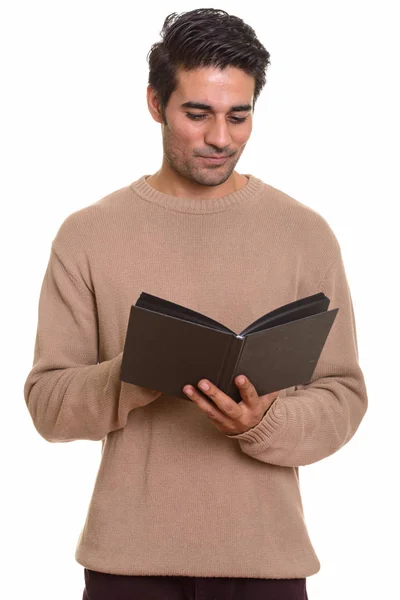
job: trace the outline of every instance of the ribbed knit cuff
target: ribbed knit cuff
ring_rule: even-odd
[[[117,379],[117,384],[120,389],[119,392],[119,398],[120,410],[127,411],[144,406],[152,402],[160,396],[162,395],[162,392],[141,386],[125,382],[120,380],[120,375],[123,355],[123,351],[114,359],[114,364],[112,368],[111,379],[113,380]]]
[[[246,449],[246,453],[255,455],[272,445],[273,443],[283,430],[286,420],[286,411],[285,404],[286,390],[282,390],[259,423],[250,429],[242,433],[233,435],[226,435],[230,438],[239,440],[242,447]]]

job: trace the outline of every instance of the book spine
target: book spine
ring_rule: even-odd
[[[231,335],[229,339],[227,347],[222,363],[219,379],[218,387],[225,393],[230,394],[232,376],[235,371],[236,367],[241,355],[245,339],[239,335],[235,336]]]

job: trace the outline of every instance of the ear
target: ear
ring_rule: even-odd
[[[162,124],[163,122],[160,105],[156,91],[152,87],[151,85],[148,85],[147,90],[147,102],[149,110],[151,115],[155,121]]]

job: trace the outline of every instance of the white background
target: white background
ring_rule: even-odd
[[[307,527],[321,564],[321,571],[307,580],[309,600],[400,599],[398,579],[399,552],[398,481],[399,355],[398,343],[399,245],[399,44],[396,2],[315,2],[222,1],[213,6],[237,15],[251,25],[272,56],[266,85],[256,105],[252,136],[236,170],[251,173],[318,211],[330,224],[341,245],[355,311],[360,359],[369,392],[369,409],[355,437],[337,453],[319,463],[299,468]],[[44,600],[81,600],[83,588],[83,567],[74,560],[75,548],[85,517],[100,458],[101,442],[47,443],[35,430],[24,401],[23,386],[32,364],[39,292],[50,251],[51,242],[63,219],[73,212],[159,168],[162,154],[160,126],[152,120],[146,105],[147,52],[157,40],[166,14],[207,6],[190,2],[139,3],[124,1],[4,2],[1,9],[1,157],[2,365],[1,596],[10,600],[29,597]]]

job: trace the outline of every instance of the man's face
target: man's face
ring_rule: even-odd
[[[164,158],[168,161],[170,167],[181,176],[199,185],[214,186],[224,183],[232,174],[250,136],[252,128],[252,110],[255,79],[236,67],[229,67],[224,70],[213,67],[203,67],[189,72],[178,70],[178,88],[172,93],[165,112],[166,124],[162,124]],[[219,163],[203,158],[212,156],[226,157]],[[199,104],[206,105],[210,108],[202,107],[195,108]]]

